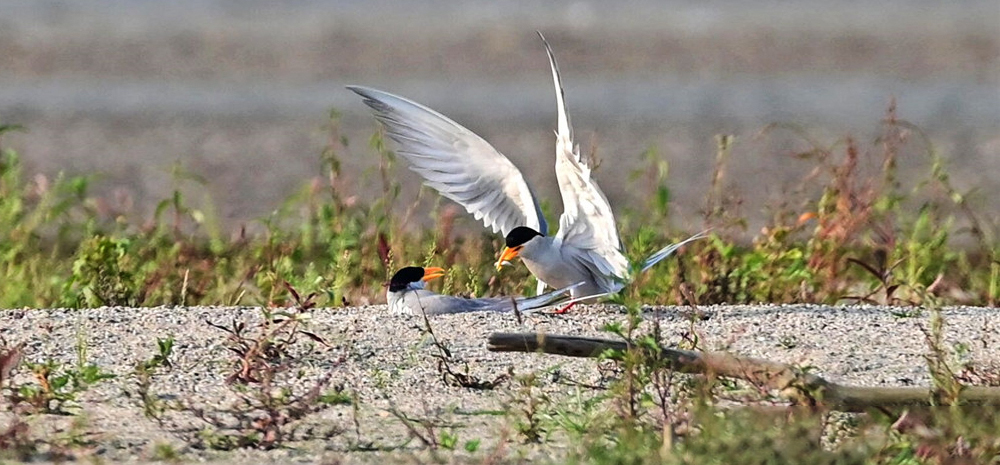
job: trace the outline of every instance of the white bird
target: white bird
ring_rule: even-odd
[[[579,283],[534,297],[512,297],[466,298],[437,294],[424,288],[426,282],[445,275],[443,268],[407,266],[397,271],[390,280],[386,296],[390,312],[394,314],[435,315],[475,312],[494,312],[507,313],[517,311],[528,312],[549,307],[566,302],[572,289],[583,283]]]
[[[400,96],[362,86],[347,86],[351,90],[360,95],[386,129],[386,134],[399,145],[397,153],[409,162],[410,168],[424,178],[426,184],[464,207],[487,227],[505,235],[505,247],[496,265],[498,271],[513,258],[519,257],[539,282],[538,294],[547,286],[561,288],[583,282],[571,291],[574,298],[618,292],[630,279],[630,265],[624,254],[614,216],[607,199],[591,176],[591,169],[574,143],[557,64],[549,45],[539,32],[546,49],[556,90],[557,118],[555,170],[564,208],[556,235],[549,237],[546,222],[533,192],[521,173],[512,162],[479,136],[438,112]],[[665,247],[647,258],[641,266],[644,271],[690,241],[703,237],[701,233],[681,242]]]

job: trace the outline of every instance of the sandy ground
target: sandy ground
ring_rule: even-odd
[[[357,308],[318,309],[308,327],[329,342],[329,347],[313,344],[296,358],[298,379],[289,385],[300,390],[325,373],[332,373],[333,384],[357,394],[360,406],[356,413],[350,405],[336,406],[305,420],[314,433],[335,432],[328,440],[295,440],[285,448],[269,451],[213,452],[188,448],[173,428],[201,424],[192,415],[170,414],[167,429],[143,416],[132,371],[136,363],[154,355],[156,338],[175,337],[174,368],[155,380],[153,390],[164,399],[183,400],[212,409],[231,405],[234,397],[224,382],[232,367],[224,333],[205,322],[227,325],[234,321],[259,322],[259,308],[107,308],[76,310],[7,310],[0,312],[0,334],[10,344],[26,342],[26,360],[75,363],[82,347],[87,361],[118,377],[92,387],[81,396],[76,415],[32,420],[37,428],[67,427],[75,418],[94,443],[83,449],[102,461],[150,461],[158,444],[171,444],[186,460],[236,462],[365,462],[428,459],[431,453],[409,437],[403,423],[388,412],[392,407],[412,418],[431,419],[445,424],[436,430],[458,434],[460,451],[465,441],[481,439],[478,458],[494,452],[500,438],[513,435],[513,419],[494,413],[509,408],[518,388],[510,382],[490,391],[447,386],[439,375],[436,359],[420,318],[391,316],[383,305]],[[928,349],[921,328],[929,326],[928,314],[914,315],[881,307],[771,306],[705,307],[705,318],[693,324],[704,348],[816,367],[818,373],[835,381],[878,386],[930,385],[923,357]],[[513,315],[473,314],[434,317],[431,322],[434,331],[453,353],[459,370],[465,362],[473,375],[487,381],[506,373],[540,373],[539,386],[558,405],[595,392],[572,385],[572,381],[599,385],[606,382],[595,361],[538,355],[490,353],[484,346],[490,332],[542,331],[553,334],[611,336],[601,330],[606,323],[625,320],[621,310],[612,306],[581,307],[567,316],[533,315],[519,323]],[[1000,363],[1000,315],[995,308],[954,308],[946,310],[947,346],[968,348],[961,360]],[[666,340],[678,342],[693,327],[681,310],[667,307],[646,313],[649,319],[658,313]],[[521,445],[519,440],[504,446],[503,456],[528,458],[565,454],[558,437],[544,446]],[[446,460],[460,459],[466,452],[441,452]]]

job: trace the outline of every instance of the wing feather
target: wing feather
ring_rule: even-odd
[[[440,192],[444,196],[460,204],[478,220],[482,220],[485,226],[505,235],[512,229],[519,226],[528,226],[547,235],[547,226],[534,194],[520,172],[507,158],[476,134],[441,114],[415,102],[386,92],[359,86],[347,86],[350,90],[360,95],[386,129],[386,134],[398,144],[397,153],[409,162],[410,169],[423,177],[427,185]]]
[[[567,244],[588,252],[598,270],[606,275],[626,278],[629,264],[621,251],[622,247],[614,215],[605,195],[591,177],[591,170],[580,154],[578,146],[574,145],[570,118],[566,108],[559,69],[551,48],[539,32],[549,58],[556,94],[557,105],[556,160],[555,168],[564,208],[557,237]]]

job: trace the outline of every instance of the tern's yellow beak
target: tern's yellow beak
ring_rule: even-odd
[[[516,247],[505,247],[502,252],[500,257],[497,261],[495,265],[497,271],[500,271],[505,264],[509,264],[510,261],[518,256],[522,246],[518,246]]]
[[[444,276],[446,273],[444,269],[439,267],[425,267],[424,270],[424,275],[422,279],[424,282],[437,278]]]

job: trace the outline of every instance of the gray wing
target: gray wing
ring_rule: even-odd
[[[460,313],[483,310],[488,310],[486,303],[481,301],[485,299],[467,299],[451,296],[438,294],[428,290],[420,289],[406,292],[401,295],[394,295],[390,294],[387,302],[391,311],[398,313],[417,315],[436,315]]]
[[[585,283],[577,283],[534,297],[501,297],[465,298],[435,294],[422,297],[420,304],[422,309],[428,315],[454,314],[472,312],[483,312],[506,313],[516,311],[529,312],[553,306],[569,299],[572,290],[583,285]]]
[[[547,235],[547,226],[533,193],[521,173],[508,159],[480,137],[452,120],[429,108],[399,96],[369,88],[357,86],[347,86],[350,90],[360,95],[386,129],[388,136],[399,144],[398,153],[408,161],[411,169],[421,175],[427,185],[437,190],[442,195],[460,204],[486,226],[505,235],[517,226],[527,226]]]
[[[477,298],[466,298],[430,293],[428,292],[419,296],[419,301],[415,300],[407,302],[413,314],[440,315],[476,312],[513,312],[514,300],[510,298],[499,297]]]
[[[481,311],[505,311],[502,304],[498,305],[501,302],[491,299],[468,299],[459,297],[442,295],[436,295],[424,303],[423,308],[427,315],[435,315],[454,314]]]
[[[558,119],[556,137],[556,163],[555,168],[564,208],[556,238],[579,249],[576,259],[590,262],[591,267],[603,274],[623,277],[627,275],[628,263],[621,251],[621,243],[613,213],[607,198],[592,178],[590,168],[580,154],[578,146],[574,145],[570,120],[565,104],[559,69],[551,48],[539,32],[549,59],[556,92]]]

